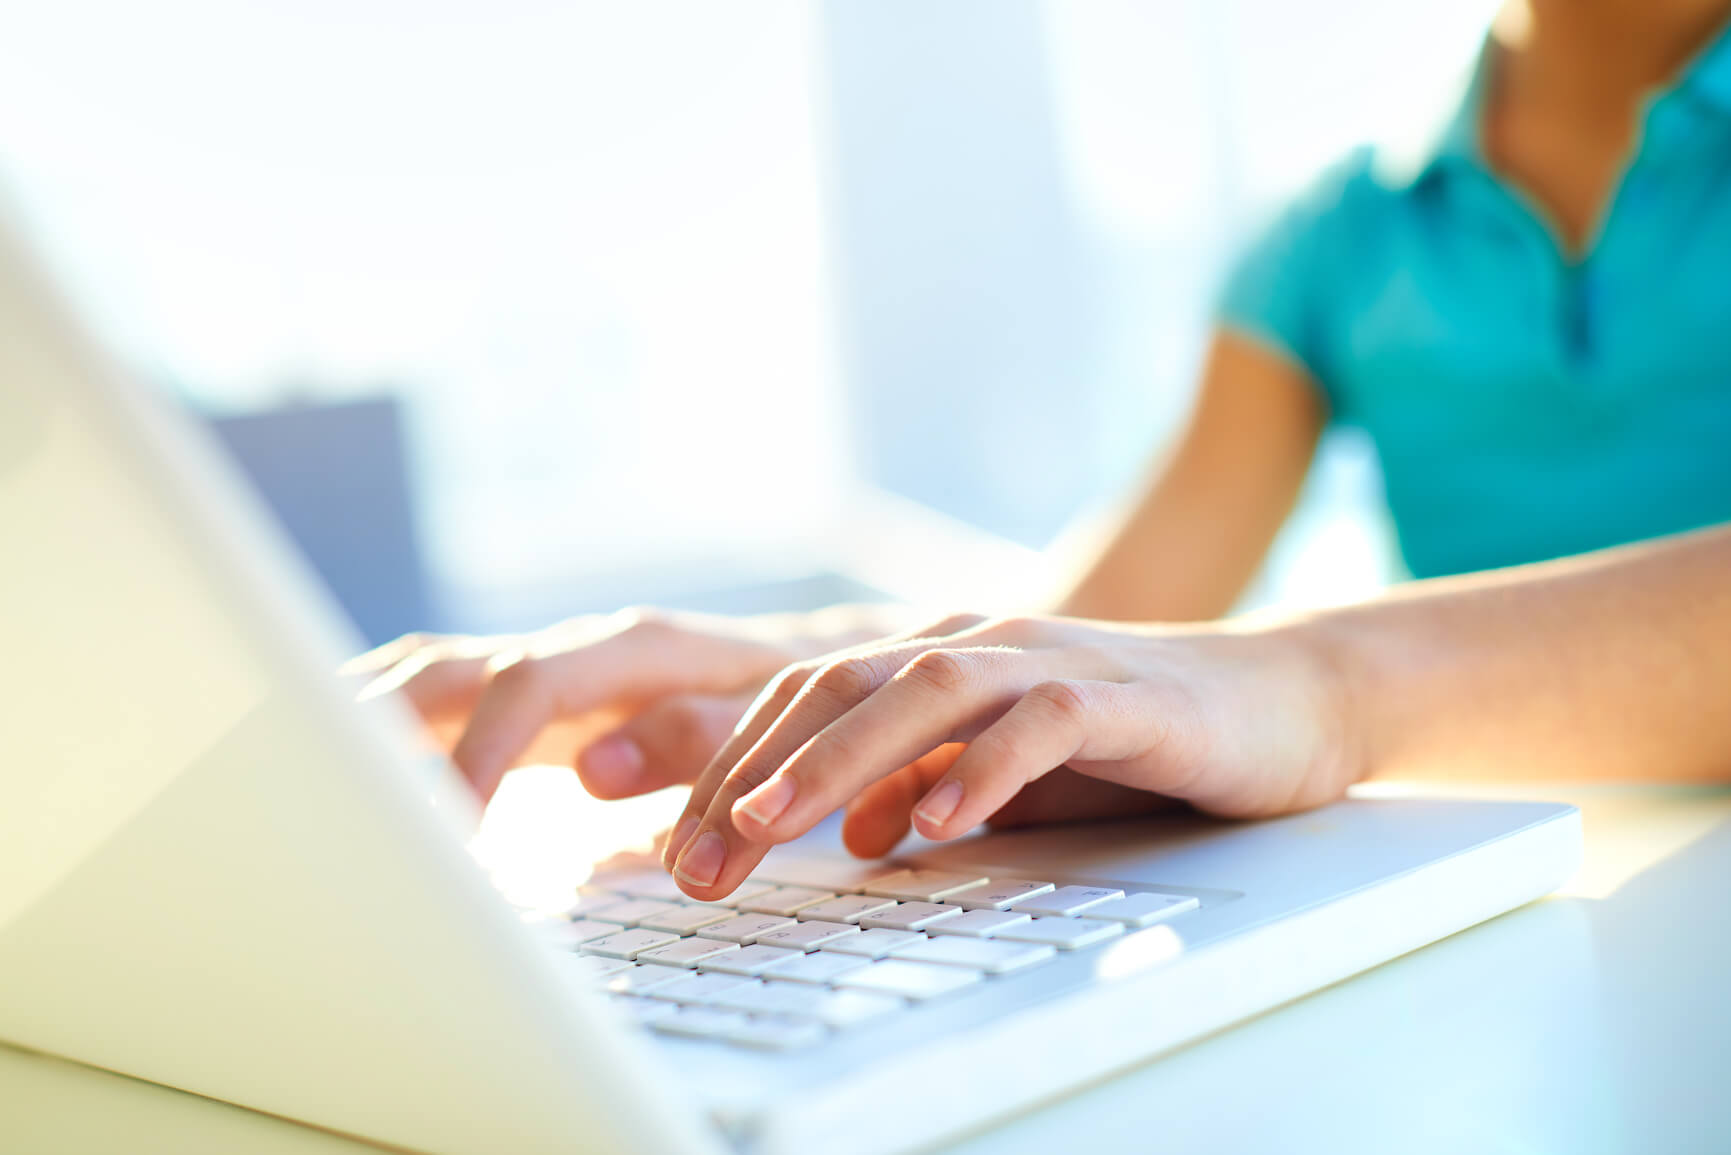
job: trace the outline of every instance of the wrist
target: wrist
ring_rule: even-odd
[[[1293,656],[1305,684],[1332,762],[1331,773],[1343,784],[1355,783],[1369,776],[1377,768],[1371,705],[1374,699],[1364,655],[1349,621],[1340,615],[1323,612],[1282,624],[1270,631]]]

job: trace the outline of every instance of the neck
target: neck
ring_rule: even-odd
[[[1498,14],[1492,34],[1516,74],[1524,74],[1548,88],[1559,86],[1574,100],[1588,107],[1622,105],[1632,96],[1667,85],[1731,18],[1731,0],[1509,0]]]

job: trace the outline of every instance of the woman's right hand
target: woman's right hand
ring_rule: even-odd
[[[695,781],[767,681],[790,663],[881,636],[886,611],[865,607],[838,607],[816,613],[738,617],[646,610],[578,617],[530,634],[501,636],[407,635],[348,662],[342,673],[366,679],[361,697],[402,692],[484,802],[490,799],[507,770],[530,761],[573,763],[587,791],[601,798],[619,798]]]

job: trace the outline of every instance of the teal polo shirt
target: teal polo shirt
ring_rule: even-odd
[[[1379,452],[1388,504],[1408,569],[1420,578],[1530,562],[1731,521],[1731,31],[1726,31],[1646,110],[1639,147],[1586,254],[1571,257],[1539,208],[1489,170],[1479,147],[1480,99],[1493,49],[1483,53],[1468,92],[1438,138],[1408,157],[1388,148],[1364,150],[1326,175],[1259,238],[1230,276],[1218,309],[1218,323],[1270,346],[1302,365],[1326,398],[1333,421],[1364,428]]]

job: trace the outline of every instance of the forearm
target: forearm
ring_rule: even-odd
[[[1215,335],[1195,408],[1181,437],[1134,502],[1111,521],[1105,533],[1073,535],[1067,546],[1080,559],[1064,591],[1051,602],[1056,613],[1103,620],[1180,622],[1213,620],[1228,612],[1259,568],[1269,545],[1289,514],[1305,476],[1325,418],[1319,392],[1301,368],[1253,340],[1225,330]]]
[[[1130,514],[1120,515],[1105,533],[1084,531],[1086,542],[1067,541],[1064,548],[1083,559],[1052,604],[1052,612],[1071,617],[1130,622],[1198,622],[1214,620],[1228,613],[1260,566],[1263,555],[1290,508],[1290,503],[1271,503],[1260,508],[1230,508],[1232,495],[1199,484],[1190,471],[1169,467]]]
[[[1384,600],[1321,614],[1293,628],[1331,672],[1341,706],[1345,740],[1362,775],[1731,781],[1731,528],[1727,527],[1561,561],[1454,579],[1416,583]]]

